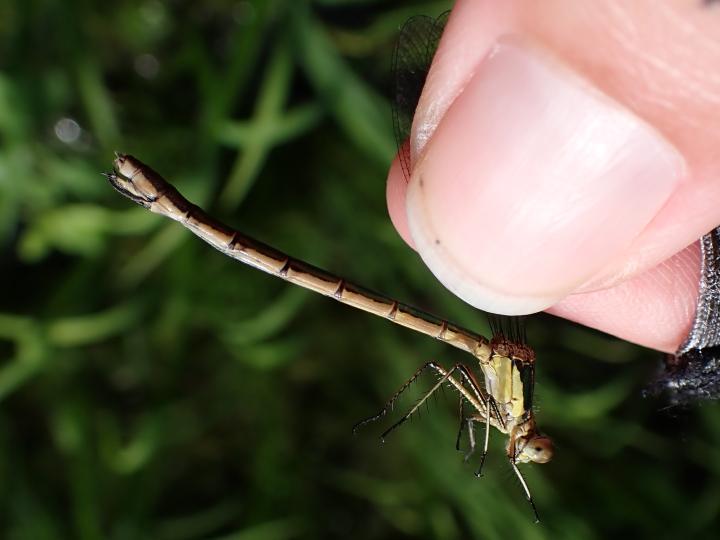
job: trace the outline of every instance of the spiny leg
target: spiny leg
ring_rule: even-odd
[[[457,368],[463,376],[464,381],[468,381],[477,399],[484,405],[484,410],[477,410],[481,414],[467,419],[468,425],[469,437],[471,437],[471,449],[465,456],[466,461],[470,458],[475,449],[473,423],[476,421],[485,421],[485,434],[483,450],[479,466],[475,473],[476,477],[481,477],[484,464],[488,452],[489,444],[490,423],[491,415],[493,415],[504,429],[504,422],[498,411],[494,398],[481,393],[471,372],[464,365],[458,365]],[[462,431],[462,416],[460,431]],[[462,410],[462,398],[461,396],[461,412]],[[458,435],[458,445],[459,443],[460,433]]]
[[[482,471],[486,457],[487,457],[489,445],[489,436],[491,420],[491,415],[493,415],[500,425],[501,431],[505,432],[506,426],[504,418],[501,415],[498,409],[497,404],[493,396],[489,395],[487,398],[487,409],[488,413],[484,418],[486,424],[484,445],[483,452],[479,466],[475,474],[478,478],[482,476]]]
[[[539,514],[533,500],[527,483],[518,468],[514,458],[510,458],[510,464],[513,470],[519,479],[525,493],[527,499],[530,504],[534,514],[535,520],[535,524],[540,522]]]
[[[471,386],[479,399],[485,398],[483,404],[485,408],[477,415],[467,418],[463,418],[463,399],[461,396],[460,412],[461,410],[461,422],[457,444],[459,451],[459,442],[465,420],[467,422],[470,444],[470,450],[466,453],[464,458],[466,462],[470,459],[475,450],[474,427],[474,422],[484,422],[485,426],[485,430],[483,450],[478,468],[475,473],[476,477],[482,477],[482,472],[489,449],[490,419],[493,414],[503,428],[505,424],[497,408],[497,404],[492,396],[486,396],[480,393],[476,385],[477,384],[472,375],[463,365],[459,369],[463,375],[465,380],[470,381]]]
[[[474,418],[466,418],[464,415],[464,404],[465,398],[461,395],[459,402],[459,411],[460,423],[456,443],[456,450],[461,452],[460,445],[462,433],[466,425],[468,429],[469,449],[464,456],[464,460],[466,463],[475,451]]]
[[[435,366],[434,362],[428,362],[422,366],[415,372],[411,378],[407,380],[391,398],[379,413],[358,422],[352,427],[353,434],[355,434],[359,428],[367,424],[378,420],[382,418],[390,411],[394,410],[394,404],[403,392],[427,369]]]
[[[496,403],[493,397],[480,389],[480,387],[473,373],[464,364],[456,364],[451,371],[457,370],[461,373],[463,382],[467,382],[472,390],[471,396],[475,398],[473,401],[466,392],[467,390],[462,382],[461,384],[462,388],[455,386],[460,392],[473,406],[480,413],[478,417],[484,420],[486,416],[486,411],[490,410],[490,413],[497,422],[501,430],[505,430],[506,426],[505,421],[500,413]],[[445,372],[439,371],[442,375]]]
[[[447,371],[435,363],[429,362],[424,367],[430,367],[439,373],[441,377],[437,382],[413,407],[410,411],[394,424],[381,434],[381,440],[384,440],[387,435],[402,424],[416,412],[419,408],[428,398],[431,395],[447,381],[451,384],[478,410],[484,410],[487,406],[487,401],[469,373],[466,367],[461,364],[457,364]],[[451,376],[455,371],[459,371],[463,378],[472,388],[473,393],[469,393],[464,384]]]
[[[488,451],[491,415],[497,419],[502,428],[506,427],[504,421],[500,414],[493,396],[482,394],[478,387],[473,375],[465,366],[459,364],[455,367],[460,371],[463,376],[464,381],[468,382],[478,400],[483,406],[483,410],[478,409],[479,415],[467,419],[468,423],[469,435],[473,438],[470,452],[465,457],[466,462],[469,458],[474,450],[474,444],[473,421],[485,421],[485,434],[483,450],[479,466],[475,473],[476,477],[481,477],[483,468]],[[459,443],[460,432],[457,438]],[[462,409],[462,396],[461,398],[461,411]]]
[[[432,362],[430,362],[422,366],[431,368],[440,373],[441,377],[418,401],[405,415],[381,434],[380,438],[384,442],[386,436],[397,428],[410,418],[427,400],[431,395],[447,381],[457,387],[460,383],[451,377],[457,366],[446,372],[442,367]]]
[[[485,421],[485,434],[483,450],[478,468],[475,473],[475,476],[479,478],[482,476],[482,471],[488,451],[489,443],[490,421],[490,414],[486,414],[484,419]],[[489,403],[494,404],[494,399],[491,397],[489,397]]]
[[[466,463],[474,453],[476,448],[476,445],[474,433],[474,423],[477,421],[482,421],[485,425],[485,432],[483,450],[478,468],[475,473],[476,478],[482,477],[482,471],[486,457],[488,453],[489,443],[490,423],[490,419],[489,415],[483,415],[466,418],[461,416],[461,422],[456,445],[457,450],[460,450],[459,446],[461,434],[466,423],[467,423],[468,435],[470,446],[469,450],[465,453],[464,460]]]
[[[464,398],[460,395],[459,404],[459,417],[460,421],[456,441],[456,450],[460,452],[460,445],[462,433],[465,426],[465,421],[466,419],[464,415]]]

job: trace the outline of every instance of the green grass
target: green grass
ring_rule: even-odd
[[[0,537],[11,539],[211,539],[266,540],[304,538],[541,538],[598,539],[625,532],[639,538],[708,538],[720,523],[720,412],[716,404],[704,404],[688,411],[664,411],[662,402],[640,397],[659,360],[658,355],[549,317],[534,318],[528,331],[540,358],[537,391],[539,424],[558,441],[556,459],[547,466],[524,467],[544,522],[537,526],[495,438],[484,478],[478,481],[454,449],[457,403],[448,395],[380,446],[375,427],[351,436],[351,425],[374,411],[421,363],[433,359],[449,364],[469,358],[436,342],[290,286],[222,257],[178,226],[127,203],[98,174],[110,167],[113,149],[136,154],[175,182],[186,195],[247,232],[296,256],[484,332],[483,316],[445,291],[394,233],[384,207],[384,178],[394,150],[387,93],[392,42],[398,26],[413,13],[438,14],[447,2],[315,1],[104,2],[13,0],[0,4],[0,227],[3,291],[0,312]],[[77,121],[81,132],[66,122],[65,143],[54,132],[63,117]]]

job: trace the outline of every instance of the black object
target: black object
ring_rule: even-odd
[[[702,255],[701,272],[696,313],[692,328],[687,338],[674,355],[667,355],[665,362],[665,371],[651,387],[651,391],[665,393],[673,404],[686,404],[701,399],[720,399],[720,226],[703,237],[700,242]]]

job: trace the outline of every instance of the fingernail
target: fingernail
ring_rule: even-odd
[[[658,212],[685,174],[682,156],[654,128],[545,53],[515,41],[504,40],[495,45],[441,121],[415,167],[407,196],[407,213],[411,234],[421,256],[439,280],[457,295],[478,308],[499,313],[514,314],[532,313],[549,307],[598,274],[606,265],[617,260]]]

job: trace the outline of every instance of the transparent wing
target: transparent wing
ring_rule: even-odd
[[[525,324],[526,320],[526,316],[509,316],[487,313],[487,317],[493,336],[501,336],[517,344],[527,344],[527,336]]]
[[[435,18],[424,16],[415,16],[406,21],[402,27],[394,50],[392,67],[394,84],[393,93],[393,127],[404,178],[409,181],[411,170],[411,159],[409,146],[403,143],[410,137],[412,122],[429,69],[450,12],[448,11]]]

